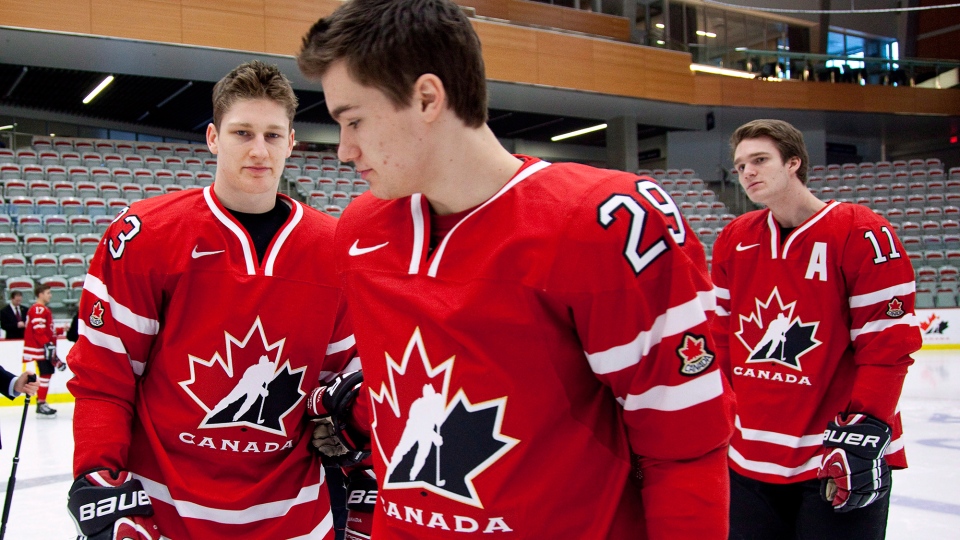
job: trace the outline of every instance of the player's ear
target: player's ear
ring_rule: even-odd
[[[422,114],[426,122],[432,122],[437,119],[446,106],[447,99],[444,86],[439,77],[431,73],[427,73],[420,76],[414,83],[413,104]]]
[[[216,127],[213,123],[209,123],[207,128],[206,135],[206,141],[209,149],[212,154],[217,154],[218,150],[218,132]]]
[[[787,160],[787,165],[789,170],[792,174],[796,174],[800,167],[801,163],[801,158],[794,156]]]
[[[288,146],[285,158],[289,158],[292,154],[293,149],[296,143],[295,136],[295,131],[291,126],[290,132],[288,138]]]

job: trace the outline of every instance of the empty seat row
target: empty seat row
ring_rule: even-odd
[[[61,214],[48,215],[42,216],[33,214],[12,216],[5,214],[0,214],[0,233],[17,234],[21,236],[34,233],[59,234],[69,233],[80,234],[95,232],[102,233],[114,219],[113,215],[99,215],[93,216],[82,214],[69,216]]]
[[[168,181],[161,183],[154,181],[141,183],[137,182],[121,182],[105,181],[101,182],[85,181],[74,182],[68,181],[49,182],[40,180],[28,182],[16,180],[8,180],[3,183],[3,197],[10,199],[21,197],[69,197],[73,196],[86,197],[91,196],[133,198],[144,198],[144,190],[152,189],[154,195],[164,191],[168,186],[177,185],[180,189],[192,186],[204,187],[213,183],[212,174],[208,177],[198,177],[190,173],[176,178],[176,182]]]
[[[286,162],[284,170],[284,175],[289,179],[294,179],[303,176],[309,177],[316,180],[322,177],[337,179],[357,179],[359,177],[354,168],[348,165],[326,165],[310,164],[300,165],[296,163]]]
[[[28,258],[19,254],[8,254],[0,255],[0,274],[3,278],[17,276],[47,277],[60,276],[67,278],[82,276],[86,274],[89,264],[89,259],[93,256],[76,253],[64,254],[60,255],[48,253],[34,255]]]
[[[7,186],[13,184],[31,184],[39,182],[55,183],[68,181],[76,183],[85,182],[101,183],[106,182],[147,184],[152,183],[168,184],[177,183],[182,185],[195,183],[208,185],[213,183],[215,176],[215,167],[211,170],[179,170],[117,167],[113,168],[98,166],[93,167],[81,166],[66,167],[58,165],[43,166],[37,165],[21,167],[15,164],[1,164],[0,169],[0,180]]]
[[[934,158],[921,159],[872,162],[850,163],[822,165],[817,165],[810,167],[810,175],[822,175],[832,173],[841,174],[871,172],[883,172],[906,171],[923,170],[943,168],[943,164],[941,160]]]
[[[82,151],[115,152],[123,154],[156,155],[164,156],[169,155],[177,155],[183,157],[187,157],[201,153],[209,153],[209,149],[206,144],[192,144],[134,141],[103,139],[94,139],[67,137],[52,137],[34,136],[31,142],[31,149],[38,152],[48,150],[55,150],[60,152],[73,150]]]
[[[7,165],[17,165],[24,169],[29,168],[54,166],[69,167],[80,166],[95,167],[102,166],[110,168],[118,167],[158,169],[163,168],[174,170],[213,170],[216,166],[216,158],[211,155],[202,156],[184,157],[171,155],[165,157],[153,155],[143,156],[136,154],[122,154],[114,153],[102,154],[98,152],[61,152],[51,151],[35,152],[27,150],[19,150],[11,158],[10,151],[0,152],[0,163]]]
[[[21,276],[7,277],[6,282],[7,295],[14,290],[23,293],[23,303],[28,304],[34,301],[34,289],[37,283],[49,284],[51,288],[51,302],[47,305],[52,309],[58,309],[68,305],[72,305],[78,302],[83,289],[84,277],[80,276],[66,278],[59,276],[46,277],[35,280],[30,276]]]
[[[31,233],[23,235],[22,241],[18,235],[10,233],[0,233],[0,255],[20,255],[29,256],[52,253],[58,255],[81,253],[85,255],[92,255],[95,251],[102,238],[102,233],[98,232],[80,234],[64,233],[51,234],[43,233]]]
[[[960,192],[960,179],[948,179],[940,175],[928,176],[924,173],[909,176],[905,175],[900,178],[895,178],[891,174],[889,178],[880,178],[884,175],[865,174],[860,176],[852,175],[846,175],[842,178],[829,176],[824,178],[816,177],[809,178],[807,184],[809,188],[821,189],[828,187],[835,189],[851,188],[858,192],[879,192],[884,195],[891,192],[910,193],[933,193]]]
[[[369,189],[369,183],[361,179],[350,179],[342,178],[336,179],[325,177],[314,179],[308,176],[298,176],[293,181],[297,191],[304,197],[308,196],[314,191],[322,191],[327,193],[328,195],[334,192],[357,193],[363,193]]]
[[[649,176],[657,180],[663,185],[666,181],[682,179],[689,180],[696,178],[696,172],[692,169],[641,169],[637,171],[637,175]]]

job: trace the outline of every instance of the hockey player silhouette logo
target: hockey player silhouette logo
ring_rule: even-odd
[[[281,364],[284,339],[272,344],[268,342],[258,317],[245,337],[240,341],[225,331],[226,360],[217,351],[209,361],[189,355],[191,378],[179,384],[206,414],[198,427],[205,428],[243,426],[286,436],[284,419],[305,394],[300,388],[306,367],[292,369],[288,360]]]
[[[750,351],[746,363],[755,363],[770,362],[801,371],[800,357],[822,343],[815,338],[819,322],[805,322],[793,316],[797,302],[784,303],[775,287],[765,303],[756,298],[756,310],[748,316],[740,315],[740,330],[735,334],[743,345]]]
[[[456,358],[452,357],[435,367],[430,364],[419,329],[416,329],[399,364],[386,354],[388,384],[382,384],[379,389],[370,388],[373,410],[373,422],[376,446],[388,468],[381,490],[414,488],[424,490],[477,507],[482,507],[481,496],[474,487],[473,480],[491,467],[519,441],[500,432],[506,408],[506,397],[473,404],[462,387],[450,398],[450,384]]]

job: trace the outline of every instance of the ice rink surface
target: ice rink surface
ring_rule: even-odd
[[[909,469],[895,471],[887,538],[893,540],[921,540],[960,539],[960,351],[921,351],[907,378],[901,402]],[[72,434],[73,404],[55,402],[54,407],[59,410],[57,419],[37,419],[32,405],[25,426],[15,489],[5,538],[12,540],[68,540],[76,538],[74,526],[66,511],[66,495],[72,480],[71,462],[74,445]],[[0,407],[0,430],[3,446],[0,452],[0,496],[6,491],[23,406]]]

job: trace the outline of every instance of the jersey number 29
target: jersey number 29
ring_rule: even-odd
[[[664,237],[659,239],[642,252],[639,248],[647,218],[647,210],[632,196],[621,194],[614,194],[598,207],[599,222],[607,230],[616,219],[615,214],[621,207],[630,215],[630,227],[623,254],[637,276],[658,257],[670,248]],[[643,180],[636,183],[638,193],[667,218],[667,227],[675,244],[684,245],[686,232],[680,209],[668,194],[658,185],[651,181]]]

